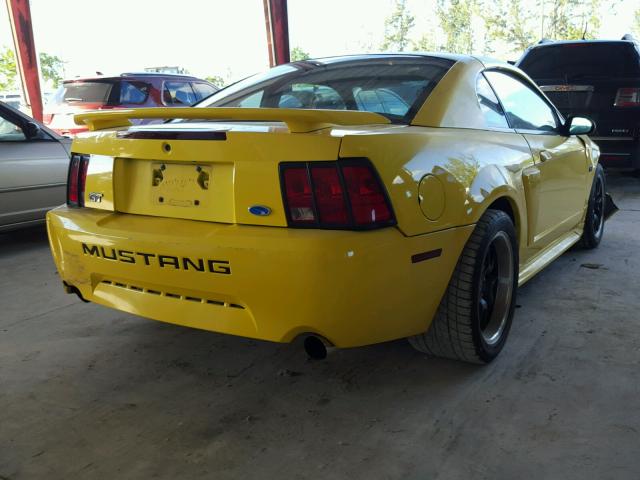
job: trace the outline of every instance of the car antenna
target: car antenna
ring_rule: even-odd
[[[582,40],[586,40],[586,36],[588,27],[588,19],[585,23],[585,26],[583,31]]]

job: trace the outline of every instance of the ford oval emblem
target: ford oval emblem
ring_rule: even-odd
[[[268,207],[260,205],[253,205],[248,209],[251,214],[258,216],[267,216],[271,213],[271,209]]]

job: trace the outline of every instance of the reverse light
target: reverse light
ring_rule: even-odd
[[[640,88],[632,87],[634,88],[622,88],[618,89],[615,99],[614,106],[619,107],[636,107],[640,106]]]
[[[289,226],[296,227],[335,229],[368,229],[379,228],[395,224],[395,218],[387,194],[376,171],[367,159],[345,159],[347,160],[320,162],[288,162],[280,165],[284,202]]]
[[[89,156],[85,155],[72,154],[68,172],[67,187],[67,205],[71,206],[82,207],[84,206],[84,198],[86,179],[89,161]]]

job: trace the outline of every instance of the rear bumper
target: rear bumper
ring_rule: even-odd
[[[62,280],[68,285],[78,289],[83,298],[109,307],[161,321],[218,332],[280,342],[290,342],[300,334],[316,333],[338,347],[358,346],[414,335],[427,329],[443,294],[461,251],[473,228],[468,226],[415,237],[404,237],[395,227],[368,232],[327,231],[231,225],[101,212],[95,210],[60,207],[47,215],[48,232],[54,259]],[[416,263],[412,263],[412,255],[442,249],[441,255]]]
[[[592,139],[597,143],[601,151],[600,162],[605,168],[611,168],[640,169],[640,140],[631,137],[627,139],[621,139],[614,137],[593,137]]]

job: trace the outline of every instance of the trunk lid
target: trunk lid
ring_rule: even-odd
[[[317,116],[304,111],[288,112],[284,110],[266,116],[263,108],[256,116],[283,118],[283,121],[169,123],[160,125],[137,126],[119,130],[85,134],[74,140],[73,153],[90,155],[85,191],[85,206],[124,213],[215,222],[278,226],[287,226],[280,185],[279,166],[281,162],[338,160],[341,137],[332,135],[332,128],[325,128],[332,114],[324,112]],[[116,112],[84,114],[75,117],[78,122],[88,119],[89,128],[119,125],[132,115],[121,110]],[[375,114],[357,115],[364,112],[334,112],[333,122],[356,124],[363,120],[374,120],[378,123],[389,123],[386,118]],[[201,116],[209,116],[204,110],[215,110],[215,115],[251,117],[250,109],[198,109]],[[171,115],[179,118],[192,113],[197,109],[171,109]],[[251,213],[249,209],[257,206],[262,214]]]

